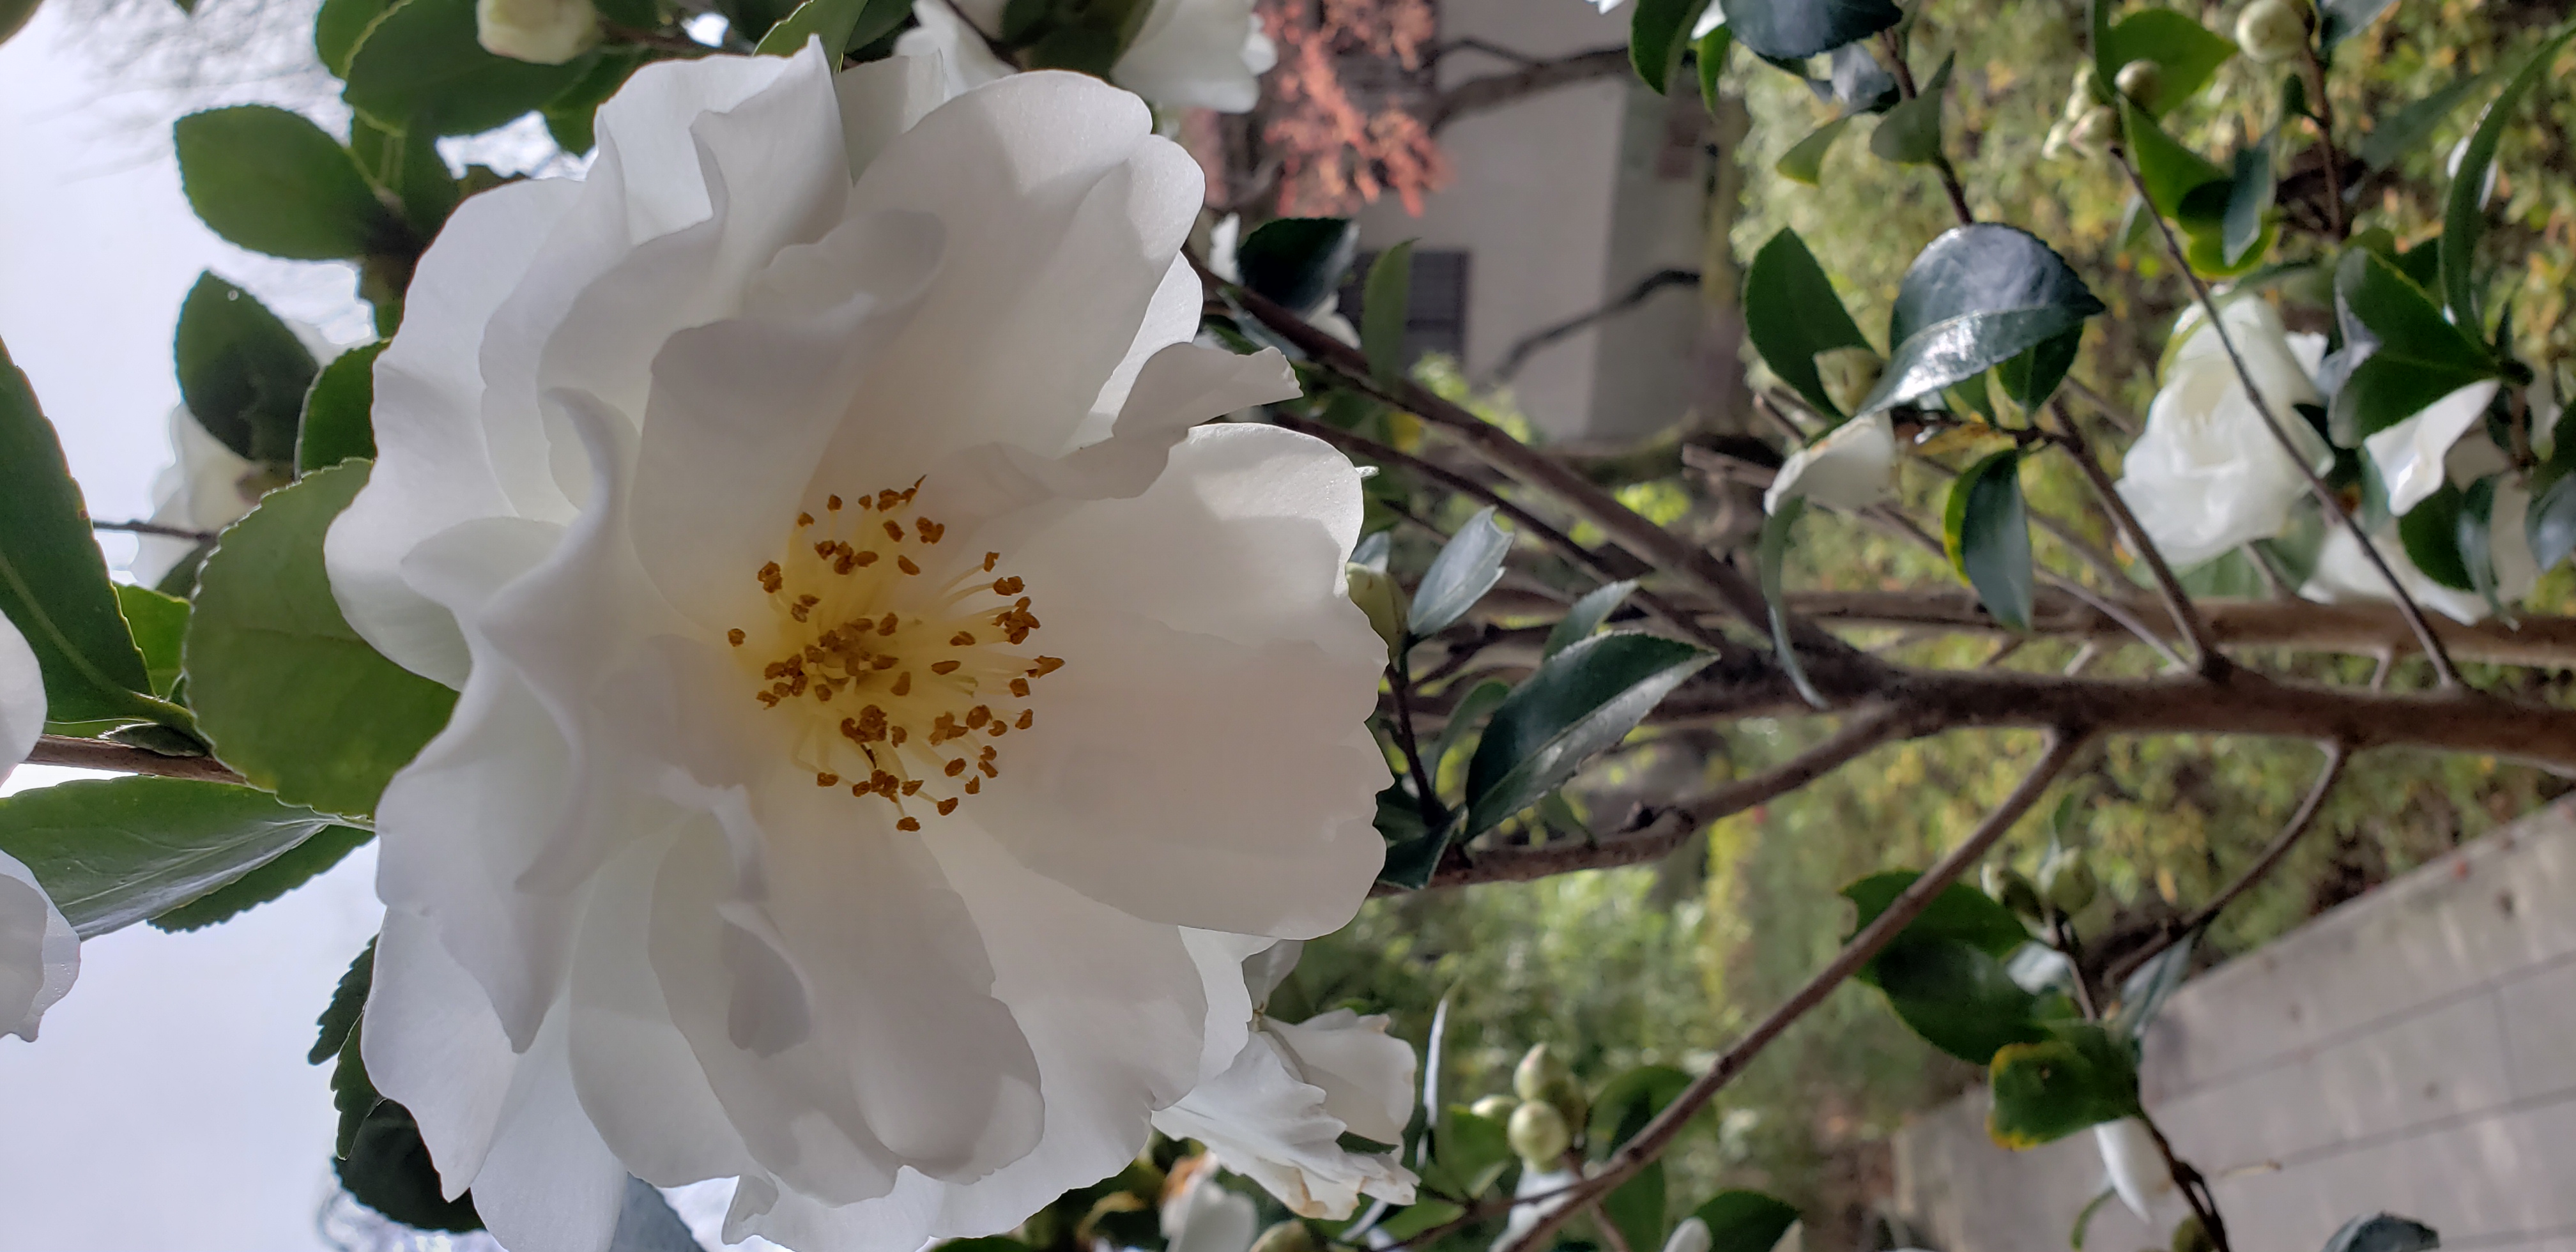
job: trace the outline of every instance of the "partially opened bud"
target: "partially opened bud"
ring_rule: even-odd
[[[1833,403],[1845,414],[1856,413],[1879,383],[1885,362],[1873,349],[1863,346],[1833,349],[1815,354],[1814,363],[1822,386]]]
[[[1567,1120],[1553,1105],[1543,1100],[1530,1100],[1514,1111],[1507,1125],[1507,1135],[1510,1146],[1529,1168],[1536,1170],[1556,1168],[1571,1145],[1571,1130]]]
[[[477,38],[482,47],[495,55],[538,64],[556,65],[568,62],[598,43],[601,37],[598,15],[590,0],[476,0]]]
[[[2121,125],[2118,113],[2109,107],[2095,107],[2078,120],[2067,136],[2069,145],[2088,155],[2097,154],[2121,137]]]
[[[2236,39],[2241,50],[2255,61],[2266,63],[2277,62],[2297,55],[2308,46],[2307,18],[2301,7],[2292,0],[2256,0],[2240,14],[2235,27]]]
[[[2100,87],[2098,75],[2092,63],[2088,61],[2078,67],[2064,111],[2064,117],[2070,121],[2076,120],[2095,106],[2105,102]]]
[[[1509,1095],[1493,1094],[1475,1101],[1468,1109],[1471,1114],[1495,1122],[1506,1122],[1521,1102]]]
[[[2138,59],[2129,62],[2118,71],[2115,82],[2120,92],[2132,100],[2143,104],[2154,101],[2161,86],[2161,68],[2154,60]]]
[[[1400,647],[1408,625],[1408,610],[1402,589],[1383,571],[1354,563],[1346,566],[1350,599],[1365,613],[1374,631],[1385,641],[1391,658]]]

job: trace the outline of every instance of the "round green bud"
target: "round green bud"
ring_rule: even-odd
[[[1550,1101],[1564,1088],[1573,1086],[1573,1075],[1569,1067],[1543,1042],[1532,1046],[1516,1066],[1513,1082],[1514,1091],[1524,1101]]]
[[[2097,153],[2120,140],[2121,124],[2117,111],[2107,107],[2095,107],[2078,120],[2068,135],[2068,143],[2076,149],[2089,155]]]
[[[1997,863],[1987,863],[1981,873],[1984,892],[2020,917],[2029,920],[2041,920],[2045,911],[2040,894],[2027,877],[2011,867]]]
[[[1507,1124],[1508,1141],[1514,1152],[1532,1169],[1558,1169],[1572,1142],[1571,1130],[1566,1118],[1555,1106],[1543,1100],[1530,1100],[1514,1110]]]
[[[2239,48],[2250,58],[2261,63],[2278,62],[2295,56],[2308,47],[2307,15],[2294,0],[2255,0],[2240,13],[2234,29]]]
[[[2171,1252],[2216,1252],[2216,1246],[2198,1216],[2194,1214],[2186,1217],[2177,1225],[2172,1234],[2170,1246]]]
[[[2129,62],[2118,71],[2115,82],[2120,92],[2131,100],[2144,104],[2153,103],[2161,87],[2162,69],[2155,61],[2138,59]]]
[[[1469,1112],[1476,1116],[1497,1122],[1506,1122],[1521,1102],[1510,1095],[1492,1094],[1475,1101],[1469,1108]]]
[[[1876,388],[1882,376],[1884,361],[1876,352],[1866,346],[1851,346],[1815,353],[1813,360],[1821,385],[1835,405],[1845,414],[1855,413]]]
[[[2072,916],[2091,904],[2098,894],[2098,880],[2086,860],[2078,853],[2067,851],[2042,866],[2039,888],[2048,905],[2060,914]]]

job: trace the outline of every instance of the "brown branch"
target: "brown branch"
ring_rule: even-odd
[[[1518,70],[1468,79],[1435,95],[1420,115],[1421,122],[1434,134],[1452,122],[1470,114],[1493,109],[1539,93],[1580,82],[1623,77],[1630,71],[1630,51],[1625,45],[1583,52],[1552,60],[1533,62]]]
[[[1508,349],[1489,377],[1496,383],[1509,383],[1535,353],[1596,323],[1638,306],[1668,287],[1698,287],[1702,276],[1698,271],[1667,267],[1647,276],[1614,300],[1526,335]]]
[[[1762,1051],[1884,948],[2019,821],[2083,747],[2088,737],[2080,727],[2054,729],[2042,759],[1969,838],[1931,867],[1869,924],[1861,929],[1826,967],[1739,1040],[1638,1133],[1571,1191],[1571,1201],[1544,1211],[1534,1226],[1498,1252],[1533,1252],[1551,1246],[1554,1233],[1580,1204],[1609,1193],[1669,1147],[1690,1121]]]
[[[2312,787],[2286,824],[2259,856],[2229,884],[2185,920],[2168,923],[2156,939],[2115,962],[2103,975],[2105,984],[2116,985],[2126,980],[2133,972],[2189,935],[2205,929],[2232,903],[2277,868],[2313,826],[2328,795],[2344,774],[2351,755],[2341,744],[2325,744],[2326,759]]]
[[[213,758],[204,756],[167,756],[141,748],[105,740],[42,735],[26,763],[158,776],[235,783],[245,782],[242,777]]]

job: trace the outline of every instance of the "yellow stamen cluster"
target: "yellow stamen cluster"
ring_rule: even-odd
[[[1018,577],[996,574],[999,552],[959,564],[944,585],[932,586],[923,573],[947,527],[911,511],[918,481],[910,489],[826,500],[823,519],[800,512],[783,559],[765,564],[755,575],[774,609],[768,628],[732,628],[726,638],[749,662],[761,657],[754,699],[769,709],[802,713],[796,757],[822,787],[847,786],[854,797],[881,797],[896,806],[899,830],[920,830],[919,808],[945,816],[999,773],[999,739],[1034,725],[1030,683],[1063,666],[1061,659],[1016,652],[1041,625]]]

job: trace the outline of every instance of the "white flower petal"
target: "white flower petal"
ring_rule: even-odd
[[[581,1106],[567,1066],[566,1027],[560,1013],[548,1022],[517,1066],[511,1096],[494,1131],[490,1151],[471,1183],[476,1209],[493,1236],[513,1252],[607,1252],[626,1190],[627,1171],[608,1149]]]
[[[2166,369],[2165,383],[2150,404],[2145,431],[2124,457],[2119,491],[2164,556],[2179,568],[2198,565],[2249,541],[2276,536],[2287,526],[2292,506],[2310,490],[2298,465],[2264,423],[2221,343],[2205,322],[2187,315]],[[2277,419],[2312,469],[2331,464],[2332,450],[2292,405],[2320,401],[2305,360],[2317,344],[2291,341],[2270,305],[2247,296],[2223,306],[2227,329]]]
[[[1165,1211],[1164,1234],[1169,1241],[1167,1252],[1248,1252],[1257,1232],[1257,1211],[1252,1201],[1217,1184],[1207,1171],[1203,1171],[1184,1184],[1183,1194]]]
[[[898,36],[895,48],[897,55],[922,59],[937,66],[947,96],[954,97],[1011,75],[1015,70],[994,54],[984,37],[944,0],[914,0],[913,11],[918,25]]]
[[[2092,1130],[2111,1185],[2122,1203],[2142,1221],[2156,1221],[2164,1207],[2178,1195],[2170,1174],[2145,1125],[2134,1118],[2125,1118],[2096,1125]]]
[[[365,1011],[361,1049],[371,1083],[413,1114],[449,1199],[463,1193],[483,1167],[510,1094],[519,1062],[481,984],[447,952],[429,921],[404,909],[388,908],[376,945],[373,980]]]
[[[1153,1118],[1155,1126],[1167,1135],[1204,1142],[1224,1167],[1249,1177],[1302,1217],[1349,1217],[1362,1193],[1381,1195],[1400,1203],[1412,1200],[1414,1177],[1387,1157],[1346,1151],[1337,1143],[1347,1124],[1327,1112],[1327,1091],[1301,1078],[1277,1034],[1256,1030],[1232,1066]]]
[[[1765,512],[1776,512],[1783,501],[1797,496],[1842,509],[1864,509],[1883,499],[1892,484],[1896,450],[1891,418],[1883,411],[1846,422],[1815,443],[1792,453],[1783,464],[1765,494]]]
[[[0,1034],[15,1034],[27,1041],[35,1041],[43,1015],[69,991],[79,971],[79,941],[76,933],[23,863],[0,852]]]
[[[1343,1122],[1350,1132],[1380,1143],[1400,1143],[1414,1108],[1418,1062],[1411,1045],[1386,1034],[1390,1019],[1382,1015],[1363,1017],[1348,1009],[1338,1009],[1297,1024],[1270,1022],[1264,1027],[1286,1051],[1304,1080],[1326,1091],[1325,1112]]]
[[[1705,1221],[1696,1215],[1685,1218],[1675,1226],[1663,1247],[1663,1252],[1710,1252],[1713,1245],[1713,1234]]]
[[[1205,108],[1226,113],[1248,112],[1259,102],[1259,76],[1275,65],[1276,51],[1262,31],[1251,0],[1155,0],[1135,39],[1112,68],[1111,79],[1161,106]]]
[[[2498,390],[2498,382],[2486,380],[2458,389],[2411,416],[2363,439],[2365,450],[2378,467],[2392,514],[2403,516],[2446,484],[2445,457],[2455,443],[2479,421]]]
[[[0,782],[29,756],[41,734],[48,706],[40,663],[16,625],[4,616],[0,616]]]
[[[2391,599],[2387,582],[2379,574],[2347,526],[2331,526],[2310,578],[2299,590],[2302,597],[2327,603],[2385,602]],[[2481,621],[2489,614],[2485,600],[2473,592],[2455,590],[2435,583],[2412,564],[2393,525],[2372,537],[2372,546],[2419,606],[2469,624]]]

